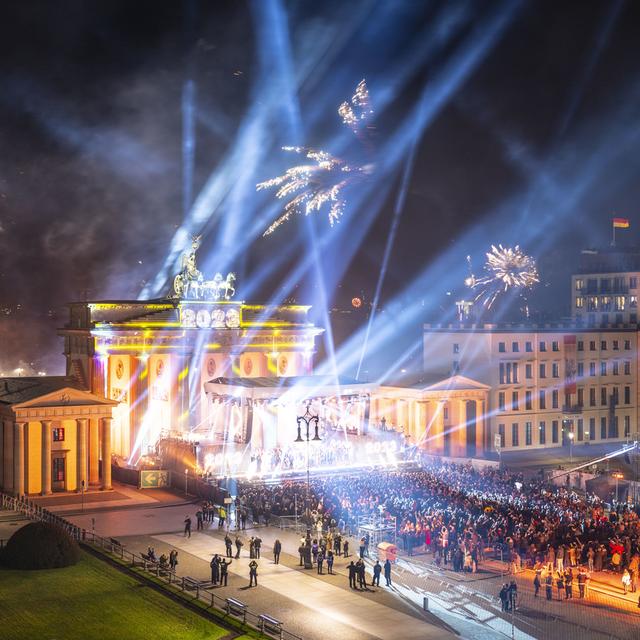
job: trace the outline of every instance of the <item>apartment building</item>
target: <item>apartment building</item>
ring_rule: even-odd
[[[632,324],[589,329],[573,322],[562,325],[464,324],[441,326],[424,325],[424,365],[427,370],[445,375],[458,374],[487,385],[490,389],[485,424],[490,446],[495,447],[497,433],[501,448],[508,450],[553,447],[574,443],[622,441],[638,438],[638,370],[637,359],[638,329]]]

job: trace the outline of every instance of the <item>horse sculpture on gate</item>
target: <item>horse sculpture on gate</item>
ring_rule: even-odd
[[[235,273],[229,272],[225,278],[218,271],[212,280],[205,281],[201,272],[196,267],[196,254],[201,242],[201,236],[192,236],[191,251],[183,253],[181,271],[175,276],[173,284],[175,297],[183,299],[208,300],[229,300],[234,296],[236,291],[234,285],[236,278]]]

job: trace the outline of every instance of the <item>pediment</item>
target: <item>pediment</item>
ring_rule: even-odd
[[[63,387],[61,388],[44,394],[19,403],[13,404],[12,409],[42,408],[46,407],[83,406],[93,406],[97,405],[106,406],[116,406],[118,402],[110,400],[87,391],[81,390],[71,387]]]
[[[426,387],[421,390],[424,391],[444,391],[471,390],[488,391],[490,386],[462,375],[454,375]]]

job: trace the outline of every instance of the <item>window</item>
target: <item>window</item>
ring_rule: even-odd
[[[52,435],[53,441],[56,442],[64,442],[65,438],[65,429],[63,428],[53,428]]]
[[[499,352],[506,352],[506,349],[505,342],[499,342],[498,349]]]
[[[601,343],[601,347],[600,347],[602,351],[607,350],[607,342],[604,340],[602,340]]]
[[[454,354],[458,354],[460,352],[459,343],[454,343],[453,346],[453,352]]]
[[[558,341],[552,341],[552,351],[556,352],[559,351],[559,345]]]
[[[591,377],[595,377],[596,375],[596,364],[595,362],[591,362],[590,365],[590,375]]]
[[[445,420],[445,421],[449,419],[449,409],[447,405],[446,404],[443,408],[443,420]]]
[[[606,417],[601,417],[600,423],[600,438],[602,439],[606,439],[607,437],[607,422]]]
[[[598,311],[598,297],[594,295],[591,295],[587,296],[587,311],[590,312],[594,312]]]
[[[518,363],[514,362],[512,366],[513,374],[513,383],[517,384],[519,382],[518,377]]]
[[[546,426],[545,421],[540,421],[539,426],[539,443],[542,445],[546,444]]]
[[[546,378],[546,364],[544,363],[540,363],[539,368],[539,377],[542,378]]]
[[[546,409],[546,401],[545,390],[541,389],[539,392],[539,409]]]
[[[613,387],[612,390],[612,402],[615,406],[619,404],[619,391],[618,387]]]
[[[505,393],[503,392],[499,392],[498,396],[498,400],[499,410],[501,411],[505,411]]]
[[[624,389],[624,404],[626,405],[631,404],[631,389],[629,386],[625,386]]]
[[[513,390],[512,395],[512,410],[515,411],[519,410],[519,403],[518,392]]]
[[[586,434],[587,439],[591,440],[595,439],[595,437],[596,421],[594,417],[589,418],[589,430]]]
[[[577,351],[584,351],[584,341],[580,340],[578,341],[577,342]]]
[[[634,309],[637,308],[638,304],[638,296],[636,295],[631,295],[629,298],[629,307]]]
[[[532,393],[530,390],[526,390],[525,395],[525,410],[532,410]]]
[[[531,446],[532,444],[532,423],[530,422],[526,422],[525,425],[525,445],[527,446]]]
[[[512,423],[512,446],[517,447],[515,446],[519,446],[519,434],[518,423]]]
[[[601,387],[601,406],[607,406],[607,391],[605,387]]]
[[[532,364],[528,363],[525,366],[525,376],[528,380],[533,378],[532,369]]]
[[[624,295],[618,295],[614,297],[614,306],[616,311],[623,311],[625,310],[625,306],[626,300]]]
[[[533,348],[532,343],[531,341],[527,341],[525,344],[525,351],[528,352],[533,352]]]
[[[500,445],[503,449],[504,448],[505,444],[505,424],[499,424],[498,427],[498,432],[500,436]]]
[[[600,375],[602,376],[606,376],[607,374],[607,365],[606,361],[602,361],[600,364]]]
[[[618,361],[614,361],[613,364],[613,375],[619,375],[619,363]]]
[[[499,365],[499,383],[504,385],[505,381],[505,364],[501,362]]]
[[[637,289],[638,279],[636,276],[631,276],[629,279],[629,288],[632,289]]]
[[[617,340],[613,340],[612,343],[612,349],[615,350],[619,350],[619,341]]]
[[[575,301],[576,308],[580,309],[584,308],[584,304],[585,300],[584,296],[576,296]]]
[[[54,457],[52,467],[52,482],[65,482],[65,458],[61,457]]]
[[[579,441],[583,441],[584,439],[584,422],[581,418],[577,420],[577,440]]]
[[[631,350],[631,347],[630,340],[625,340],[624,343],[624,349],[627,350]]]
[[[452,363],[452,372],[454,375],[458,373],[459,373],[460,365],[459,361],[458,360],[454,360]]]
[[[618,438],[619,436],[618,425],[618,416],[614,415],[610,421],[609,422],[609,437],[612,438]]]
[[[552,424],[552,443],[557,444],[558,442],[558,421],[553,419]]]
[[[602,293],[606,293],[610,292],[611,286],[611,282],[610,278],[601,278],[600,283],[600,290]]]
[[[624,418],[624,436],[625,438],[629,438],[631,434],[630,417],[631,416],[625,415]]]
[[[608,312],[612,310],[612,297],[610,296],[602,296],[601,301],[601,306],[600,310],[604,312]]]
[[[595,405],[596,407],[596,391],[595,387],[591,387],[589,390],[590,400],[590,406],[594,407]]]
[[[512,342],[512,352],[516,353],[519,352],[519,343],[517,342]]]
[[[578,291],[580,291],[584,289],[584,279],[580,278],[577,278],[575,281],[575,289]]]
[[[577,405],[581,407],[584,406],[584,389],[582,388],[578,388],[577,391]]]
[[[544,352],[546,352],[546,344],[544,341],[540,341],[539,346],[539,351]]]
[[[559,376],[559,363],[554,362],[552,365],[552,377],[554,378],[558,378]]]
[[[630,361],[625,361],[624,364],[624,375],[630,375],[631,364]]]
[[[596,341],[590,341],[590,351],[595,351],[596,349]]]
[[[552,393],[552,408],[558,408],[559,404],[559,395],[558,390],[553,390]]]
[[[577,365],[577,377],[581,380],[584,376],[584,363],[582,362],[578,362]]]

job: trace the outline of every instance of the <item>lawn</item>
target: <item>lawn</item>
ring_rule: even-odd
[[[39,571],[19,571],[0,569],[0,635],[3,640],[160,640],[166,638],[173,640],[218,639],[230,632],[206,620],[169,599],[99,560],[83,553],[77,566],[62,569]]]

